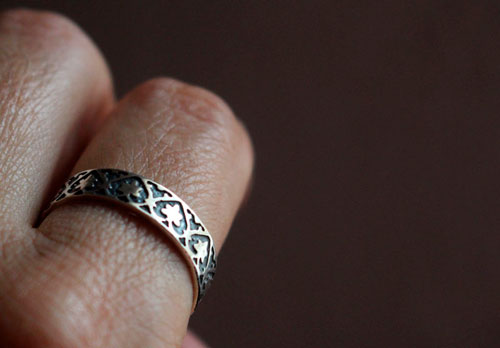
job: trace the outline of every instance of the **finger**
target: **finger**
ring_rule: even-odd
[[[53,13],[25,10],[11,10],[0,15],[0,175],[2,179],[0,194],[3,203],[0,207],[0,217],[3,227],[0,233],[0,245],[16,233],[24,235],[27,231],[12,227],[23,223],[31,226],[37,216],[45,194],[50,190],[50,183],[61,178],[79,156],[82,148],[93,131],[93,127],[113,103],[110,74],[99,52],[82,31],[67,19]],[[53,177],[55,172],[60,173],[58,178]]]
[[[83,337],[93,336],[108,337],[107,346],[121,346],[139,340],[146,346],[180,346],[185,333],[192,304],[192,284],[188,267],[178,252],[177,246],[158,235],[157,230],[144,221],[109,205],[88,202],[65,204],[54,210],[43,222],[39,229],[43,236],[36,240],[36,248],[51,268],[64,269],[39,291],[51,293],[43,302],[45,306],[54,306],[65,313],[48,317],[64,318],[76,315],[69,307],[60,308],[61,299],[53,295],[62,292],[79,304],[78,316],[88,323],[101,323],[97,326],[72,328]],[[173,80],[157,79],[140,86],[120,102],[103,129],[94,138],[76,165],[75,172],[90,168],[119,168],[140,174],[165,185],[191,206],[212,234],[217,250],[221,247],[247,187],[252,165],[252,151],[247,133],[225,104],[211,93]]]
[[[189,330],[185,337],[181,348],[208,348],[208,346],[201,341],[195,334],[190,331]]]

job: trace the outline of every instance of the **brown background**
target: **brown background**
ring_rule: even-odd
[[[374,1],[363,4],[352,1],[94,1],[3,1],[1,7],[22,5],[57,10],[73,18],[93,37],[111,64],[119,96],[145,79],[159,75],[170,75],[212,89],[226,99],[249,128],[255,143],[257,163],[253,196],[237,220],[221,256],[217,281],[193,318],[191,327],[215,347],[500,347],[500,121],[500,3],[496,1]]]

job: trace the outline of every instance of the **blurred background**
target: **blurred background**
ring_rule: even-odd
[[[225,98],[253,135],[257,158],[252,197],[238,217],[221,255],[216,283],[192,318],[191,327],[213,347],[500,347],[500,19],[499,1],[214,1],[70,1],[66,0],[24,1],[1,0],[0,8],[23,6],[53,10],[69,16],[87,31],[104,53],[114,74],[118,96],[145,80],[163,74],[209,88]]]

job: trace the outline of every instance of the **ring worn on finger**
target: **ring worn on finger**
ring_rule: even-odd
[[[190,267],[194,287],[193,311],[205,294],[215,274],[216,266],[216,257],[213,239],[201,221],[190,207],[172,192],[160,184],[136,174],[116,169],[91,169],[77,173],[66,182],[44,213],[44,217],[54,208],[63,202],[78,198],[89,197],[100,198],[119,203],[151,221],[165,233],[179,248]]]

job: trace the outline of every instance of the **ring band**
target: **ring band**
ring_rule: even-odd
[[[70,199],[80,197],[91,197],[102,198],[118,202],[146,217],[163,231],[182,251],[183,255],[190,266],[194,288],[193,311],[205,294],[215,274],[216,266],[216,256],[212,237],[198,217],[190,207],[175,194],[160,184],[136,174],[116,169],[90,169],[78,173],[69,179],[64,185],[50,204],[49,208],[44,212],[44,216],[61,203]]]

